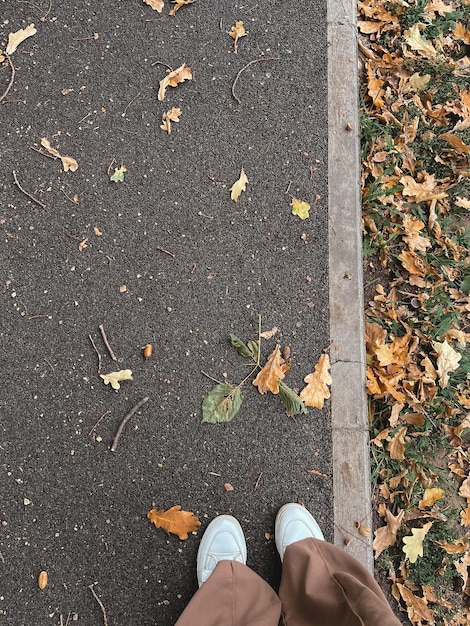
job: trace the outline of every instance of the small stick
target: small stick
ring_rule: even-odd
[[[219,381],[208,374],[202,370],[201,369],[201,373],[211,380],[219,384],[225,384],[220,381]]]
[[[122,114],[120,115],[124,118],[128,109],[132,104],[141,94],[140,91],[126,106]]]
[[[47,358],[44,358],[44,361],[49,365],[52,370],[53,372],[54,370],[54,368],[50,362]]]
[[[173,68],[167,64],[163,62],[159,61],[155,61],[155,62],[151,64],[151,66],[158,65],[156,64],[162,65],[169,69],[171,73],[172,70],[173,72]]]
[[[10,80],[5,91],[4,92],[0,97],[0,103],[6,97],[10,90],[13,84],[15,76],[15,69],[13,64],[9,55],[5,52],[4,54],[10,66],[11,70],[11,75]]]
[[[93,35],[89,36],[82,37],[76,38],[72,38],[72,40],[77,41],[83,41],[92,39],[97,40],[99,37],[98,33],[94,33]]]
[[[76,202],[71,198],[67,195],[63,188],[60,189],[61,191],[68,200],[73,203],[76,204]]]
[[[97,601],[100,607],[103,614],[103,622],[104,626],[108,626],[109,622],[107,617],[106,610],[102,602],[97,595],[93,588],[93,585],[89,585],[88,587],[91,591],[94,597]]]
[[[172,253],[165,249],[161,247],[157,247],[157,251],[158,250],[172,257],[173,258],[175,258],[175,254]]]
[[[292,181],[289,181],[289,183],[284,193],[284,195],[287,195],[289,192],[290,188],[292,184]]]
[[[113,159],[109,165],[107,171],[107,175],[110,176],[110,172],[112,167],[115,162],[115,161],[114,157]]]
[[[111,414],[111,412],[112,411],[108,410],[101,415],[97,421],[90,430],[88,434],[91,435],[97,427],[99,424],[104,418],[106,416],[109,414]]]
[[[247,68],[255,63],[263,61],[270,61],[279,60],[279,58],[266,58],[262,57],[264,58],[259,58],[252,61],[245,65],[238,73],[232,85],[231,91],[233,98],[238,102],[236,103],[241,104],[241,100],[235,95],[235,87],[240,76]]]
[[[99,329],[101,333],[104,342],[109,354],[113,361],[117,361],[117,359],[109,343],[105,333],[103,325],[99,325]]]
[[[25,190],[23,188],[20,184],[17,177],[16,173],[13,169],[13,175],[16,186],[28,197],[34,202],[46,210],[46,206],[41,202]]]
[[[89,338],[98,357],[98,374],[101,372],[102,358],[91,335],[89,335]]]
[[[261,478],[263,474],[262,472],[261,472],[254,486],[254,490],[257,490],[259,486]]]
[[[39,314],[37,315],[29,316],[28,318],[28,322],[30,320],[44,318],[50,317],[46,314]]]
[[[90,112],[86,114],[82,119],[77,122],[77,123],[81,123],[82,122],[88,117],[91,115],[91,112]]]
[[[144,397],[141,401],[136,404],[131,410],[123,419],[119,427],[117,432],[110,450],[114,452],[117,448],[118,442],[126,424],[133,415],[142,405],[146,403],[149,399],[148,397]]]
[[[57,158],[57,157],[43,152],[39,149],[36,148],[32,146],[30,146],[31,149],[40,154],[43,156],[44,156],[53,160],[56,160]]]

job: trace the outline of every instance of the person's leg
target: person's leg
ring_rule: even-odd
[[[284,566],[279,594],[282,604],[282,611],[286,626],[379,626],[399,626],[400,622],[393,614],[378,584],[365,568],[355,559],[339,548],[324,541],[323,536],[314,518],[301,506],[292,504],[281,509],[276,520],[276,543]]]
[[[278,626],[281,613],[281,602],[275,593],[267,583],[246,566],[246,547],[242,530],[235,518],[228,516],[219,516],[212,521],[203,536],[197,558],[197,572],[200,589],[196,593],[178,620],[175,626],[192,626],[196,625],[207,626]]]

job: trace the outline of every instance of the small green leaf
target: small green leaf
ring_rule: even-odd
[[[307,414],[308,410],[305,404],[295,392],[283,382],[284,381],[279,380],[279,397],[285,408],[288,415]]]
[[[468,274],[464,279],[461,284],[460,289],[463,293],[468,294],[470,291],[470,274]]]
[[[259,347],[258,343],[252,340],[247,341],[247,346],[251,353],[253,359],[256,364],[258,361],[259,351]]]
[[[127,171],[125,165],[123,165],[119,168],[115,168],[114,173],[114,174],[110,176],[110,181],[115,182],[123,182],[124,180],[124,173]]]
[[[241,392],[240,387],[236,387],[226,384],[217,384],[205,397],[202,404],[203,416],[202,423],[222,423],[231,421],[240,409],[243,399]]]
[[[231,344],[237,351],[241,355],[248,358],[253,358],[253,354],[247,345],[240,340],[237,336],[232,333],[230,333]]]

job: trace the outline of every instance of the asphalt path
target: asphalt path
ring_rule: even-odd
[[[285,501],[302,501],[316,516],[329,540],[333,537],[331,424],[328,406],[291,419],[274,395],[261,396],[248,380],[240,413],[227,425],[202,424],[201,400],[214,384],[205,374],[237,384],[247,373],[246,363],[229,344],[230,331],[245,340],[257,338],[259,314],[265,331],[278,326],[277,335],[263,342],[263,359],[279,342],[291,350],[291,368],[284,381],[298,389],[328,344],[328,255],[326,2],[195,2],[170,17],[168,1],[161,15],[139,0],[1,2],[0,47],[5,50],[9,34],[34,23],[38,31],[10,56],[16,71],[11,91],[0,105],[0,230],[1,319],[0,324],[0,622],[8,625],[101,624],[104,617],[90,585],[105,606],[110,626],[173,624],[197,588],[195,562],[199,539],[207,523],[219,513],[236,514],[246,533],[249,565],[275,587],[280,583],[280,565],[272,536],[275,514]],[[146,517],[149,509],[175,506],[194,512],[203,524],[185,542],[154,527]],[[168,90],[164,102],[157,101],[159,80],[185,62],[194,78]],[[134,377],[115,392],[98,376],[98,360],[90,334],[102,358],[102,373],[131,368]],[[64,172],[60,161],[38,153],[42,138],[78,163],[78,170]],[[115,453],[109,450],[121,419],[143,396],[150,399],[128,422]],[[183,112],[169,135],[160,128],[162,113],[176,106]],[[292,197],[311,203],[310,217],[304,221],[291,214]],[[229,191],[243,167],[249,181],[236,204]],[[240,20],[249,34],[239,40],[237,55],[229,31]],[[7,87],[12,72],[6,61],[0,67],[0,93]],[[103,325],[117,361],[111,361],[98,326]],[[111,182],[108,175],[125,164],[124,182]],[[40,571],[48,571],[49,584],[41,591],[36,580]],[[153,357],[145,361],[141,350],[148,342],[154,346]],[[40,203],[34,202],[15,184],[13,171],[20,186]]]

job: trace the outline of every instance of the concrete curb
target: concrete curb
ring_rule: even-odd
[[[329,147],[328,151],[329,207],[329,257],[331,364],[332,380],[331,399],[333,454],[333,475],[335,543],[345,547],[345,537],[354,539],[344,548],[373,573],[372,539],[362,537],[355,528],[355,522],[371,527],[371,505],[369,439],[365,379],[364,315],[362,266],[361,209],[359,175],[358,65],[357,53],[356,2],[349,0],[332,0],[328,5],[328,87]]]

